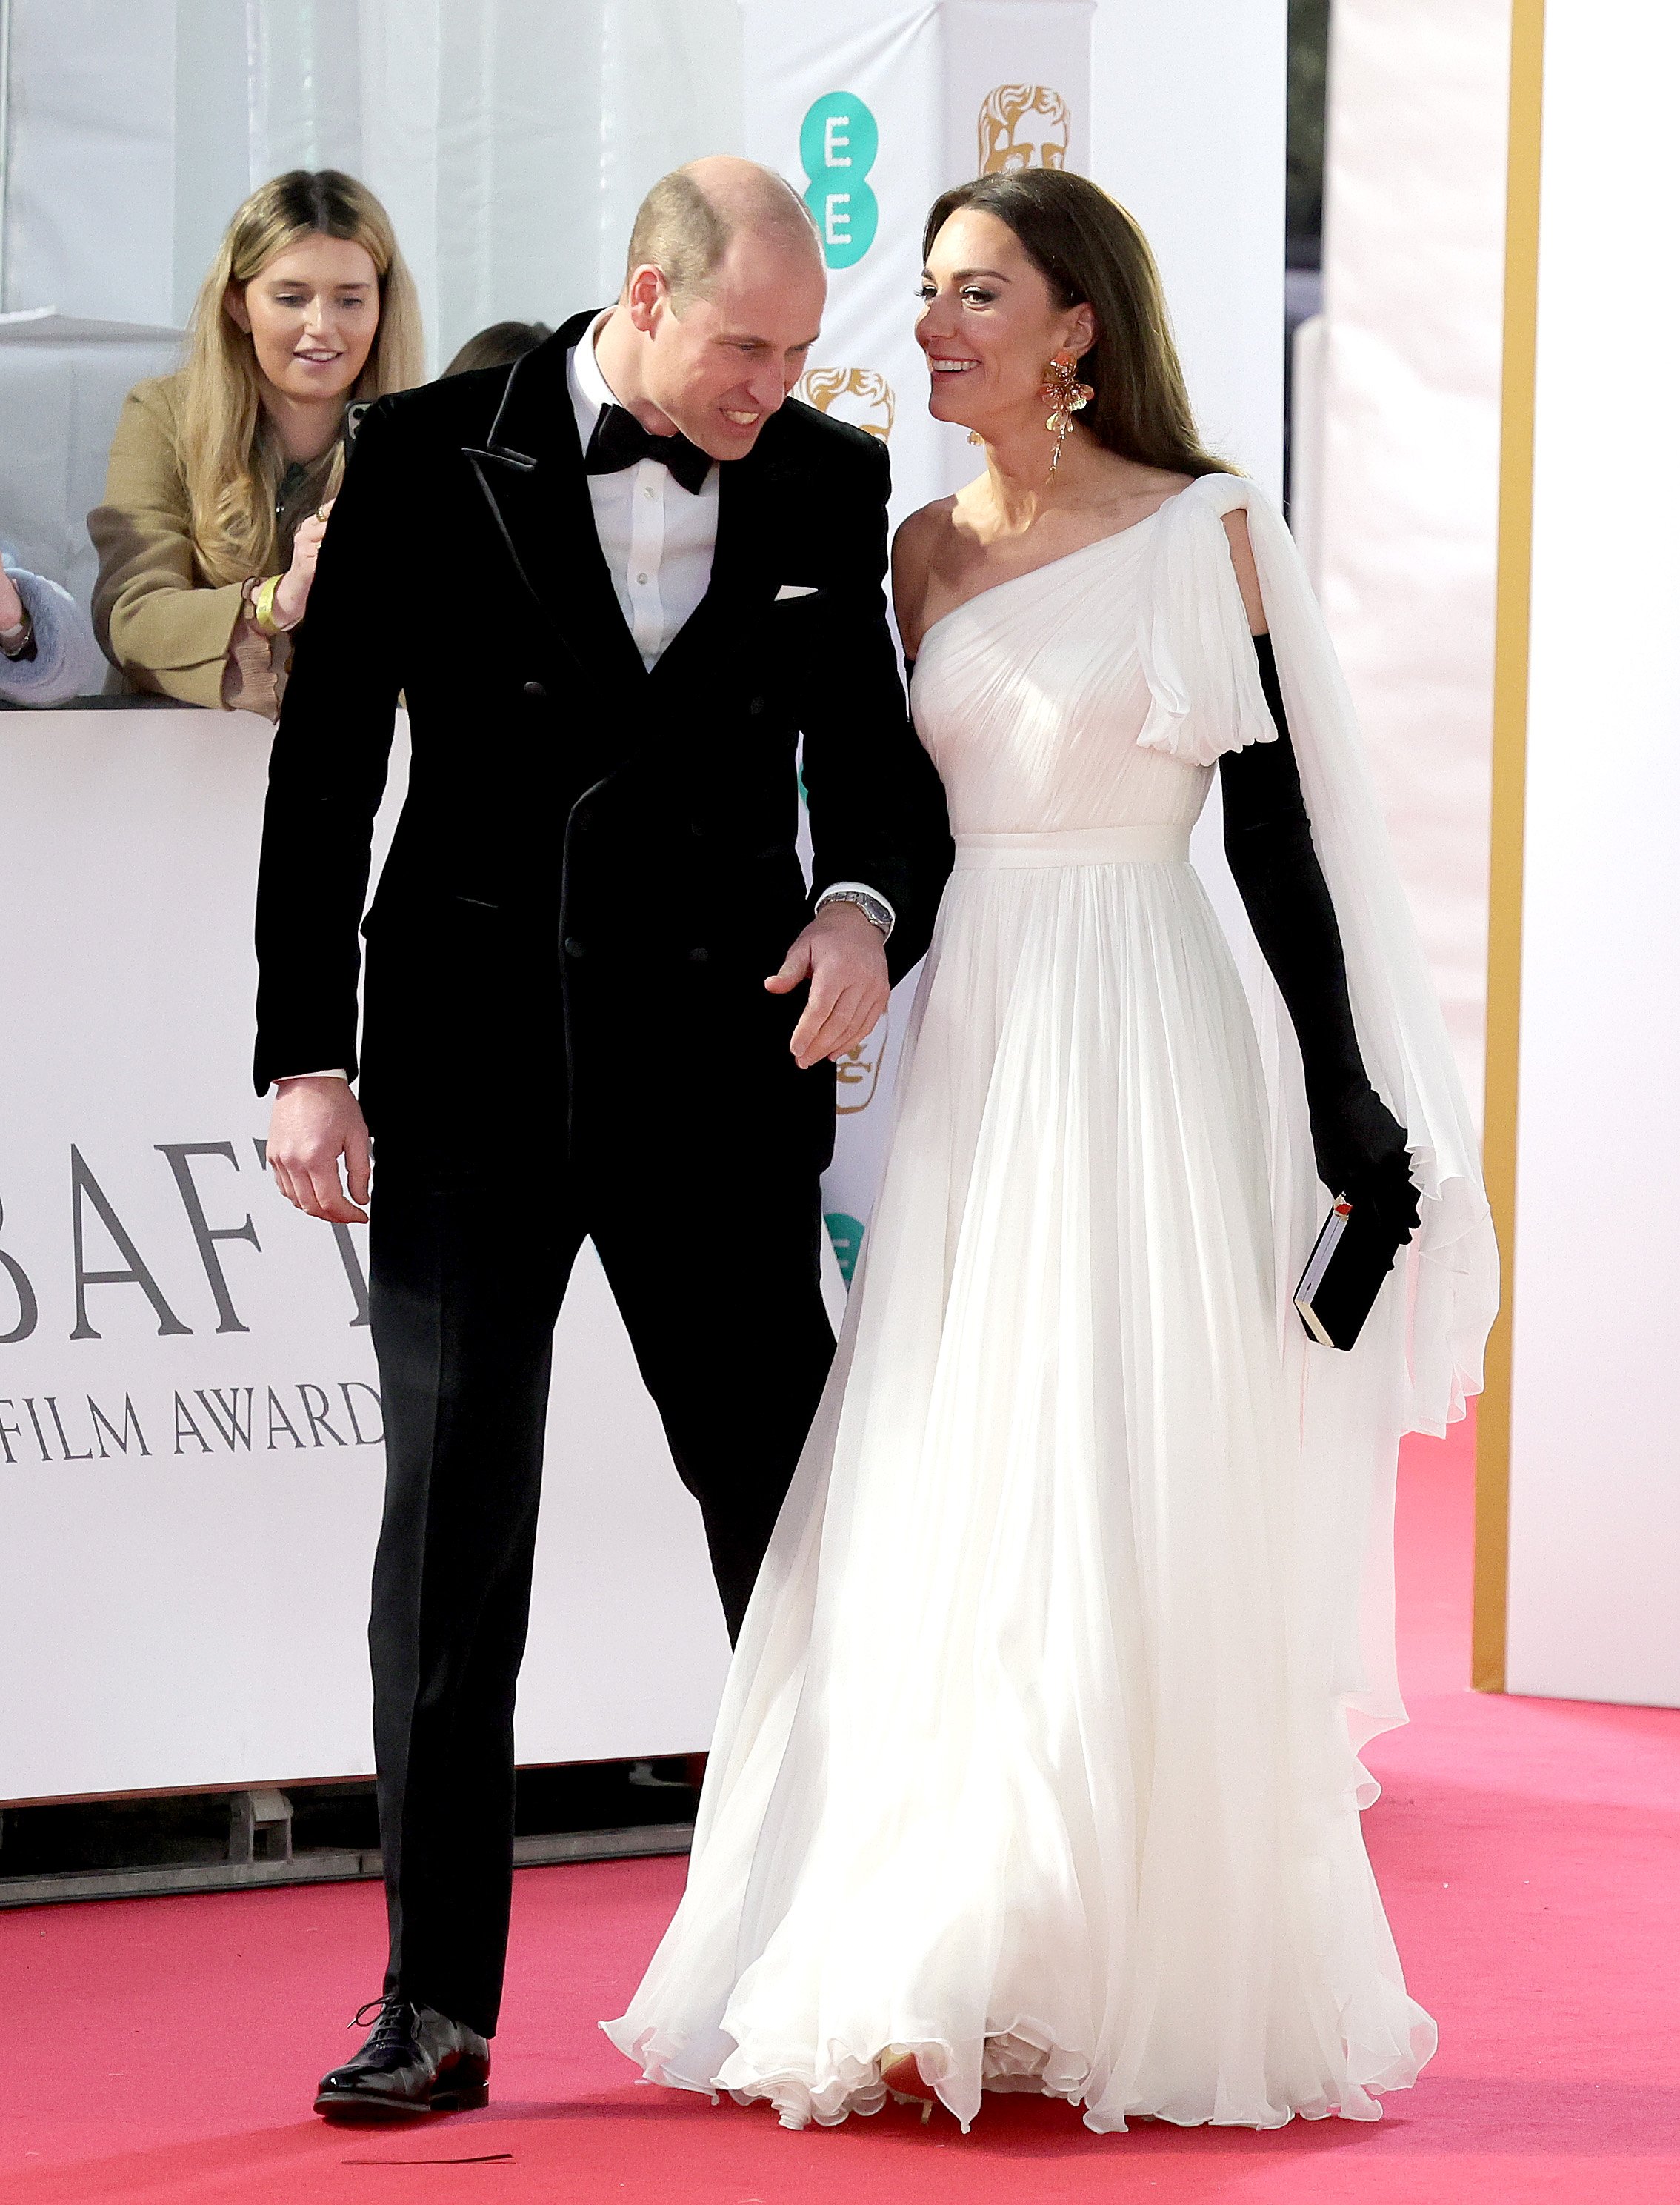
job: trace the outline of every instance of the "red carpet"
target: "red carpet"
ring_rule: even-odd
[[[337,2024],[377,1984],[382,1956],[379,1894],[365,1886],[74,1906],[0,1915],[0,1972],[9,2047],[0,2099],[0,2196],[9,2205],[172,2200],[395,2205],[541,2200],[555,2205],[1041,2205],[1060,2200],[1242,2201],[1242,2205],[1494,2205],[1680,2202],[1680,1714],[1475,1697],[1461,1687],[1467,1667],[1469,1525],[1469,1437],[1413,1446],[1403,1477],[1403,1635],[1413,1727],[1373,1750],[1386,1792],[1366,1826],[1412,1985],[1442,2027],[1438,2059],[1374,2127],[1330,2121],[1265,2134],[1139,2129],[1097,2139],[1066,2107],[1015,2097],[989,2101],[971,2136],[896,2108],[832,2131],[781,2132],[770,2115],[637,2086],[593,2022],[620,2009],[678,1893],[680,1863],[618,1863],[523,1871],[517,1880],[510,2000],[496,2050],[496,2102],[484,2113],[384,2136],[329,2130],[306,2112],[314,2076],[356,2042]]]

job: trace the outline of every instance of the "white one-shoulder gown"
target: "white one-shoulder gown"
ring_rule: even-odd
[[[1385,1365],[1329,1401],[1327,1455],[1303,1412],[1303,1350],[1284,1292],[1322,1197],[1279,1191],[1280,1132],[1255,1013],[1188,848],[1221,747],[1270,736],[1219,513],[1246,503],[1276,575],[1282,531],[1249,485],[1210,477],[1139,525],[965,603],[925,637],[912,690],[916,722],[946,783],[959,851],[905,1043],[892,1150],[832,1378],[746,1621],[714,1742],[685,1899],[613,2039],[655,2082],[771,2101],[791,2126],[879,2107],[882,2050],[908,2046],[965,2125],[988,2089],[1034,2089],[1081,2103],[1089,2127],[1119,2130],[1131,2115],[1272,2127],[1296,2113],[1375,2118],[1378,2091],[1410,2085],[1434,2045],[1434,2025],[1406,1992],[1358,1825],[1367,1785],[1348,1738],[1345,1623],[1370,1524],[1327,1533],[1314,1447],[1369,1513],[1370,1459],[1392,1457],[1404,1309],[1371,1345]]]

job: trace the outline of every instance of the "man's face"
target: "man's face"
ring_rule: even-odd
[[[703,294],[692,294],[677,307],[656,270],[633,270],[629,288],[632,319],[650,339],[642,381],[647,398],[690,440],[715,460],[737,460],[750,451],[765,420],[781,407],[803,372],[819,331],[827,282],[815,247],[757,237],[745,230],[736,235]]]

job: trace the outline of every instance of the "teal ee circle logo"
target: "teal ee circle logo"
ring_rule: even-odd
[[[876,239],[879,205],[866,177],[877,156],[879,140],[876,122],[865,103],[843,91],[822,95],[808,110],[800,130],[800,156],[809,182],[804,198],[815,219],[828,268],[846,268],[860,259]]]
[[[825,1214],[825,1222],[843,1281],[849,1289],[866,1229],[862,1221],[845,1213],[837,1211]]]

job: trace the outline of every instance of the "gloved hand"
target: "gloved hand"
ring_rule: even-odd
[[[1419,1192],[1411,1177],[1406,1132],[1368,1082],[1351,1079],[1328,1093],[1308,1094],[1310,1125],[1319,1177],[1333,1195],[1344,1196],[1356,1206],[1367,1204],[1402,1240],[1409,1239],[1420,1222]]]

